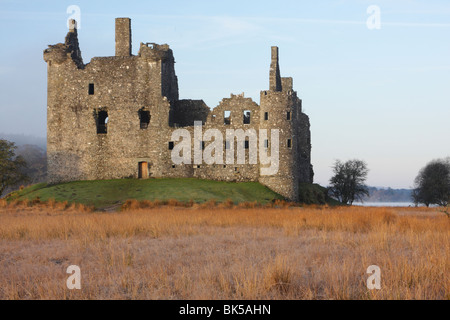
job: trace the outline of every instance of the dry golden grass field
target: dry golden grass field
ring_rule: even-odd
[[[250,204],[238,206],[206,204],[184,208],[176,204],[163,206],[149,203],[141,205],[135,201],[129,201],[121,212],[95,212],[86,207],[52,202],[42,203],[9,203],[0,199],[0,299],[446,299],[450,299],[449,267],[450,263],[450,219],[436,209],[414,208],[312,207],[260,207]],[[69,275],[65,272],[69,265],[78,265],[81,270],[81,290],[69,290],[65,284]],[[369,290],[366,286],[368,275],[366,271],[371,264],[381,268],[381,290]]]

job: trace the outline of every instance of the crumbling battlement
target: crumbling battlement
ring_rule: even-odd
[[[311,147],[310,125],[308,116],[302,112],[302,102],[293,89],[293,78],[280,76],[278,47],[272,47],[269,77],[269,90],[261,91],[259,105],[242,93],[225,98],[212,110],[201,100],[180,100],[173,52],[167,44],[141,43],[137,55],[132,55],[131,38],[131,19],[117,17],[115,57],[95,57],[87,64],[83,63],[78,41],[76,23],[72,22],[64,43],[49,46],[44,52],[44,59],[48,65],[47,144],[49,182],[80,180],[163,177],[192,177],[228,181],[259,181],[289,199],[298,200],[298,182],[312,182]],[[192,146],[190,163],[175,164],[170,156],[176,142],[172,140],[172,133],[178,128],[186,129],[191,136],[195,135],[194,121],[200,121],[203,125],[201,130],[216,129],[225,137],[228,129],[243,130],[247,135],[244,141],[224,140],[224,148],[242,149],[245,154],[245,163],[239,163],[235,156],[234,162],[208,164],[204,162],[198,163],[194,161],[194,150]],[[260,144],[270,155],[277,149],[269,143],[272,129],[279,130],[279,146],[276,154],[279,159],[279,169],[271,175],[261,174],[269,165],[254,161],[247,147],[254,143],[252,136],[246,133],[257,132],[265,129],[270,135]],[[193,141],[201,144],[203,149],[209,147],[209,141]]]
[[[69,60],[73,61],[77,67],[81,69],[85,67],[81,55],[81,51],[79,47],[76,25],[75,21],[71,20],[70,24],[71,28],[68,33],[65,39],[65,43],[59,43],[55,45],[50,45],[48,49],[44,50],[44,59],[47,63],[51,64],[53,62],[59,64],[63,63]]]

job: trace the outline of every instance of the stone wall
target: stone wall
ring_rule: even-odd
[[[202,121],[202,123],[205,123],[210,112],[209,107],[205,104],[203,100],[178,100],[173,103],[173,109],[171,113],[171,118],[170,123],[174,125],[172,126],[179,127],[193,126],[195,121]]]
[[[234,95],[223,99],[217,107],[210,110],[202,100],[180,100],[178,94],[178,81],[175,73],[173,53],[169,46],[150,43],[141,43],[137,56],[131,55],[131,31],[129,18],[116,19],[116,57],[95,57],[87,64],[83,64],[76,29],[70,30],[64,43],[51,46],[44,51],[44,59],[48,64],[48,106],[47,111],[48,139],[47,145],[49,182],[103,179],[137,178],[148,170],[148,177],[192,177],[228,181],[259,181],[291,200],[298,200],[298,182],[312,182],[311,145],[309,118],[302,112],[301,102],[293,88],[293,78],[280,78],[277,47],[272,47],[272,54],[269,85],[270,90],[262,91],[260,105],[242,94]],[[279,167],[276,173],[268,176],[261,174],[266,166],[260,164],[259,153],[255,163],[247,148],[255,142],[251,134],[256,133],[259,142],[260,129],[267,129],[270,142],[272,129],[279,129]],[[194,147],[202,142],[193,140],[200,127],[194,127],[194,121],[200,121],[203,125],[201,129],[203,133],[212,128],[220,132],[223,138],[223,161],[210,164],[204,161],[196,163]],[[190,163],[174,164],[171,157],[172,149],[177,142],[172,140],[172,132],[183,128],[192,138]],[[250,134],[241,141],[231,141],[227,134],[228,128]],[[217,151],[210,148],[217,137],[212,137],[211,141],[204,141],[203,147],[215,156]],[[238,163],[236,158],[238,145],[245,154],[245,163]],[[274,151],[271,144],[264,146],[258,143],[258,149],[262,147],[270,154]],[[227,159],[226,152],[234,149],[232,158]]]

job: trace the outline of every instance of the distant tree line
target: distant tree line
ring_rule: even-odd
[[[411,202],[412,189],[398,189],[386,188],[368,187],[369,195],[368,197],[363,197],[363,201],[374,202]]]

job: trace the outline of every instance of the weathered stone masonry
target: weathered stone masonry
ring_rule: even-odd
[[[112,57],[95,57],[88,64],[84,64],[79,46],[76,27],[72,28],[67,35],[64,43],[49,46],[44,52],[44,59],[48,65],[47,146],[48,160],[48,178],[50,182],[81,180],[162,177],[192,177],[228,181],[258,181],[291,200],[298,200],[298,182],[313,182],[313,172],[310,158],[311,152],[310,126],[308,116],[302,112],[302,102],[294,91],[292,78],[280,78],[278,48],[273,46],[269,77],[269,90],[262,91],[259,105],[242,94],[223,99],[217,107],[210,110],[202,100],[180,100],[178,94],[178,82],[174,67],[175,62],[172,50],[165,44],[141,43],[138,55],[132,56],[131,37],[131,19],[119,17],[116,21],[116,55]],[[279,129],[279,171],[271,176],[260,175],[260,171],[263,166],[259,164],[210,164],[188,164],[174,165],[171,159],[171,136],[174,129],[182,127],[194,133],[194,121],[203,121],[203,131],[212,128],[220,130],[225,138],[226,129],[261,130]]]

